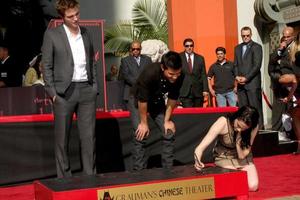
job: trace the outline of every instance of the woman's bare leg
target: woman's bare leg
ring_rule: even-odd
[[[241,168],[237,168],[231,165],[225,166],[218,166],[220,167],[228,169],[232,169],[236,170],[239,169],[247,172],[247,176],[248,184],[249,191],[256,191],[258,190],[258,186],[259,184],[257,171],[255,166],[252,162],[251,164],[245,166]]]
[[[258,174],[255,166],[252,162],[251,164],[245,166],[240,170],[242,170],[247,172],[248,182],[249,191],[257,191],[258,189],[259,183]]]
[[[295,75],[293,74],[283,74],[285,75],[281,75],[278,81],[279,81],[279,83],[283,85],[289,86],[292,88],[289,91],[289,95],[281,100],[285,103],[289,102],[292,98],[296,89],[298,84],[297,85],[297,80]]]

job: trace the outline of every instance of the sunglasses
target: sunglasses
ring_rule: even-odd
[[[194,45],[192,44],[188,45],[184,45],[186,48],[190,47],[194,47]]]
[[[140,48],[132,48],[132,51],[136,51],[134,50],[139,51],[142,49]]]
[[[250,35],[241,35],[243,38],[248,37],[250,37]]]

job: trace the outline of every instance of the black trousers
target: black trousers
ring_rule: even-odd
[[[272,114],[272,130],[278,131],[282,131],[284,130],[282,120],[282,114],[286,113],[288,110],[289,104],[285,103],[279,100],[287,96],[288,96],[289,91],[288,93],[287,88],[274,83],[273,91],[273,95]]]
[[[198,91],[197,92],[193,90],[193,89],[192,85],[191,88],[190,88],[187,96],[180,96],[180,100],[182,107],[186,108],[187,107],[203,107],[204,98],[202,94],[200,97]]]
[[[59,178],[72,176],[70,162],[68,155],[68,151],[69,139],[71,131],[73,115],[75,113],[77,117],[77,121],[80,141],[81,156],[83,168],[83,172],[88,175],[96,174],[95,157],[95,135],[96,97],[97,91],[94,90],[92,86],[87,83],[89,82],[85,82],[81,83],[72,83],[71,85],[63,96],[57,96],[53,105],[54,110],[55,140],[55,150],[57,174]]]
[[[147,138],[145,138],[141,141],[137,141],[135,132],[140,122],[140,118],[138,109],[135,105],[135,101],[133,96],[131,96],[128,103],[128,108],[130,112],[130,116],[133,128],[133,134],[132,143],[133,145],[132,150],[133,166],[133,170],[141,170],[146,168],[147,166],[147,162],[148,158],[146,155],[146,151],[145,146],[147,142]],[[160,112],[155,112],[155,113],[150,110],[149,113],[150,117],[154,120],[155,123],[162,135],[163,140],[162,151],[162,160],[161,160],[163,169],[164,168],[170,168],[173,166],[175,141],[175,134],[165,134],[164,123],[164,119],[165,115],[164,111]],[[150,135],[151,137],[151,132]]]
[[[259,127],[262,128],[263,128],[264,124],[263,125],[263,121],[262,102],[262,96],[261,89],[259,88],[255,89],[251,89],[247,90],[243,88],[239,88],[238,91],[238,106],[240,107],[250,105],[248,106],[252,106],[256,108],[259,114]]]

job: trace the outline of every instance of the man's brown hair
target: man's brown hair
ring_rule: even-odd
[[[246,26],[245,26],[241,28],[241,31],[250,31],[250,34],[252,34],[252,31],[250,27]]]
[[[56,5],[56,9],[59,15],[62,17],[64,16],[66,10],[70,8],[80,7],[79,6],[79,2],[76,0],[57,0]]]

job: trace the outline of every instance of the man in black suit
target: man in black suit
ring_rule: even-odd
[[[194,52],[194,41],[190,38],[186,38],[183,43],[185,51],[180,53],[180,56],[182,60],[182,71],[185,76],[180,92],[180,100],[183,107],[203,107],[204,97],[207,98],[209,93],[208,92],[208,85],[204,57]]]
[[[55,28],[49,29],[45,32],[42,50],[42,61],[44,68],[43,72],[45,83],[45,89],[53,101],[55,130],[55,150],[57,173],[59,178],[72,176],[70,162],[68,155],[68,150],[69,138],[72,126],[73,114],[75,113],[77,117],[81,151],[81,156],[83,167],[83,172],[88,175],[96,173],[95,160],[95,126],[96,104],[97,87],[96,80],[96,69],[94,63],[94,55],[92,42],[87,29],[79,26],[79,3],[75,0],[58,0],[56,9],[63,20],[63,24]]]
[[[250,27],[245,26],[241,30],[241,35],[243,42],[235,47],[234,54],[234,60],[236,79],[238,83],[238,89],[237,93],[238,95],[238,103],[239,107],[243,106],[248,105],[255,107],[258,111],[260,115],[259,124],[262,129],[263,125],[262,101],[261,86],[261,75],[260,70],[262,62],[262,46],[251,39],[252,35],[252,31]]]
[[[293,27],[285,27],[282,32],[282,36],[279,48],[274,51],[270,56],[268,68],[268,72],[271,79],[271,86],[273,90],[273,95],[272,118],[272,130],[279,131],[279,141],[288,141],[289,139],[286,134],[283,126],[282,119],[282,115],[287,112],[290,107],[292,106],[290,102],[285,103],[281,100],[288,96],[289,92],[286,86],[279,83],[279,78],[282,74],[281,69],[281,63],[290,65],[290,57],[289,53],[291,45],[294,43],[294,31]]]
[[[130,106],[128,104],[130,90],[131,88],[135,83],[139,75],[145,66],[150,64],[152,63],[151,58],[145,55],[141,55],[141,43],[138,41],[133,41],[131,44],[130,50],[130,54],[124,58],[121,59],[120,72],[120,77],[121,81],[123,78],[125,84],[124,89],[123,99],[127,109],[129,109]]]
[[[14,58],[10,56],[8,45],[3,42],[4,43],[0,44],[0,87],[21,87],[22,85],[22,74],[20,70],[17,68],[19,68],[17,63],[15,59]]]

